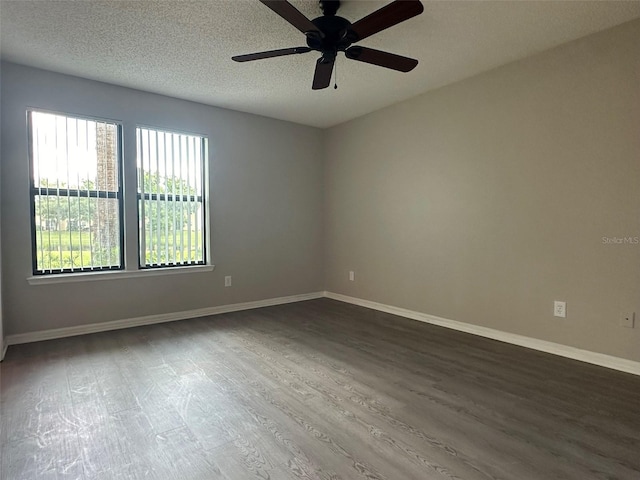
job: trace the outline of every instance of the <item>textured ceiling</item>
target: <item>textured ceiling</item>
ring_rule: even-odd
[[[305,45],[304,35],[256,0],[222,0],[200,1],[176,0],[152,1],[82,0],[74,1],[0,0],[1,54],[4,60],[232,109],[319,127],[331,126],[427,91],[600,30],[640,17],[640,1],[423,1],[425,10],[423,14],[364,40],[363,45],[419,59],[420,63],[414,71],[405,74],[349,60],[342,55],[337,60],[338,90],[311,91],[311,82],[317,56],[316,52],[240,64],[232,61],[230,56],[258,51]],[[343,0],[339,14],[353,22],[388,3],[384,1]],[[311,19],[320,14],[317,2],[312,0],[291,0],[292,4]]]

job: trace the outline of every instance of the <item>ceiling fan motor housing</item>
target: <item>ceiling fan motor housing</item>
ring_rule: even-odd
[[[347,33],[351,23],[347,19],[337,16],[328,16],[326,15],[310,20],[324,35],[324,39],[310,32],[307,35],[307,45],[312,49],[322,52],[324,56],[334,58],[338,51],[344,51],[350,46],[353,41]]]

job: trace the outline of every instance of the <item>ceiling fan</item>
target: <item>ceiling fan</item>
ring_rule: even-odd
[[[310,20],[286,0],[258,0],[279,15],[300,31],[305,34],[307,46],[288,48],[235,56],[231,58],[238,63],[281,56],[319,51],[322,55],[317,61],[312,86],[314,90],[327,88],[330,83],[336,57],[339,52],[344,52],[347,58],[407,73],[417,66],[418,60],[362,46],[352,46],[352,44],[422,13],[424,8],[420,0],[396,0],[352,24],[346,19],[336,15],[340,5],[340,0],[319,0],[324,15]]]

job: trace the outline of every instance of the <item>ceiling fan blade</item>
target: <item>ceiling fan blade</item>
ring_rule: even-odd
[[[418,0],[396,0],[352,24],[349,30],[348,34],[353,36],[353,42],[361,40],[422,13],[424,9],[422,3]]]
[[[315,90],[327,88],[330,84],[334,65],[335,61],[335,57],[327,58],[324,56],[318,59],[313,80],[312,89]]]
[[[418,60],[366,47],[356,46],[348,48],[345,52],[345,56],[351,59],[379,66],[403,72],[408,72],[417,66]]]
[[[268,7],[300,31],[305,34],[312,32],[312,35],[323,38],[324,34],[304,15],[286,0],[258,0]]]
[[[267,51],[235,56],[231,59],[237,62],[244,62],[275,57],[288,55],[295,54],[299,54],[306,53],[311,51],[311,49],[307,47],[293,47],[295,48],[290,48]]]

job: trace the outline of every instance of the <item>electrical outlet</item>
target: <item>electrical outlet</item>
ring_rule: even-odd
[[[225,288],[226,287],[231,287],[232,285],[232,277],[230,276],[225,276],[224,281]]]
[[[635,312],[623,312],[620,317],[619,322],[620,326],[630,328],[634,328]]]
[[[349,279],[350,281],[354,281],[355,279],[355,272],[353,271],[349,271]]]
[[[562,301],[554,301],[554,316],[564,318],[566,318],[566,302]]]

